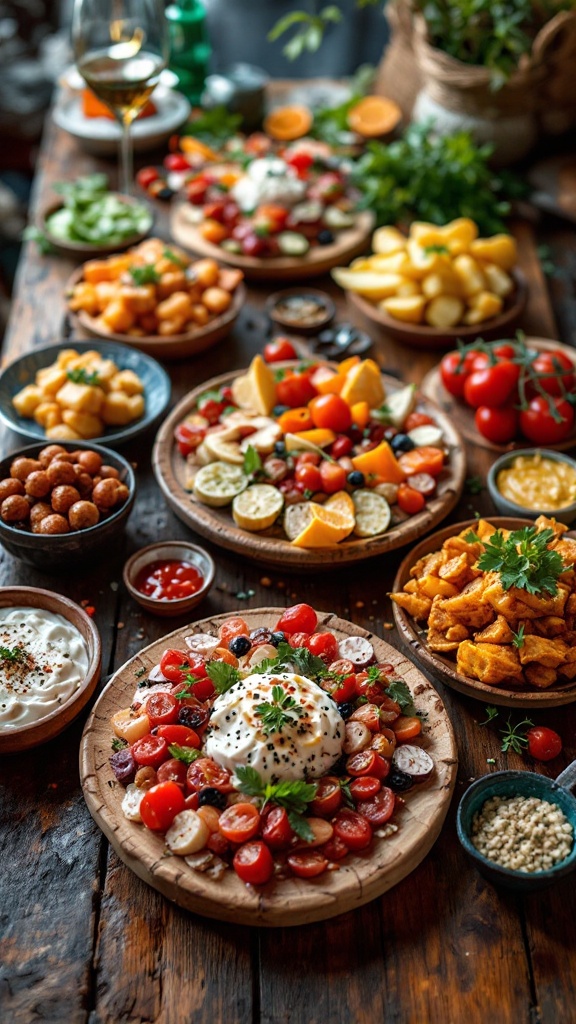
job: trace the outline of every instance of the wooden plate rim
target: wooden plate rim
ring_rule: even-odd
[[[192,408],[198,396],[207,390],[228,385],[242,370],[229,372],[205,382],[183,398],[164,421],[157,434],[152,453],[152,467],[158,483],[168,504],[180,519],[198,533],[217,544],[234,552],[250,556],[266,564],[294,568],[336,567],[390,551],[402,546],[432,529],[450,513],[457,503],[463,490],[466,470],[466,460],[460,436],[451,423],[435,403],[426,398],[443,430],[450,453],[450,477],[442,482],[442,492],[432,499],[421,513],[411,517],[388,532],[374,538],[346,540],[333,547],[318,549],[299,549],[283,538],[247,532],[236,527],[228,511],[229,522],[218,519],[217,511],[194,500],[190,493],[185,490],[174,469],[173,458],[175,454],[174,429]],[[398,388],[398,381],[382,374],[386,387]]]
[[[411,790],[399,832],[386,840],[379,840],[369,854],[349,857],[350,863],[312,882],[289,878],[254,891],[243,885],[231,871],[218,883],[188,868],[180,858],[163,856],[162,839],[125,819],[120,809],[117,785],[109,786],[115,780],[108,762],[111,734],[108,715],[132,697],[137,684],[136,671],[156,663],[162,651],[193,631],[214,629],[231,614],[241,614],[250,625],[274,624],[279,614],[278,607],[226,613],[185,626],[150,644],[118,670],[100,696],[87,721],[80,746],[80,778],[88,809],[122,860],[143,879],[174,902],[201,915],[240,924],[267,926],[294,926],[333,917],[374,900],[416,868],[435,842],[446,816],[456,780],[457,750],[450,720],[438,693],[417,667],[380,638],[330,613],[318,612],[321,625],[345,635],[360,635],[371,638],[380,660],[391,661],[406,678],[421,708],[429,713],[424,729],[426,744],[434,757],[436,770],[429,781]],[[404,850],[403,839],[408,834],[410,838]]]
[[[548,708],[569,704],[576,700],[576,682],[569,683],[562,689],[535,691],[517,691],[488,685],[457,672],[454,663],[448,656],[428,649],[425,642],[425,631],[419,628],[405,610],[392,601],[394,618],[404,645],[409,648],[413,658],[430,671],[442,682],[463,694],[486,703],[509,707],[532,708]],[[401,591],[409,576],[410,568],[419,558],[439,548],[448,537],[456,535],[466,528],[474,528],[478,520],[472,519],[443,528],[423,539],[401,562],[393,583],[393,592]],[[486,520],[500,528],[517,529],[535,524],[533,520],[513,517],[487,516]]]

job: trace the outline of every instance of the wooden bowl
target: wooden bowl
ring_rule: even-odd
[[[210,257],[242,270],[248,279],[285,281],[322,275],[330,269],[363,253],[368,246],[375,220],[372,212],[364,211],[358,214],[354,227],[339,232],[335,241],[329,245],[312,247],[303,257],[276,256],[265,259],[230,253],[219,246],[205,240],[200,234],[197,227],[187,219],[187,210],[192,207],[186,201],[173,204],[170,226],[171,235],[177,243],[203,257]]]
[[[408,613],[393,602],[393,614],[405,646],[409,647],[412,656],[443,683],[463,694],[488,704],[534,710],[559,706],[576,701],[576,679],[550,689],[536,691],[504,688],[488,685],[458,672],[450,655],[428,650],[426,643],[426,627],[415,621]],[[422,557],[441,548],[445,540],[468,528],[474,529],[477,521],[473,519],[445,527],[426,538],[413,548],[400,565],[393,584],[393,592],[401,591],[410,577],[410,569]],[[533,521],[525,518],[495,517],[490,516],[488,521],[498,528],[515,529],[533,525]]]
[[[476,428],[474,418],[475,410],[455,398],[444,388],[438,365],[423,378],[421,389],[426,396],[434,401],[443,409],[466,440],[494,452],[504,453],[512,449],[524,448],[529,443],[525,438],[505,444],[496,444],[483,437]],[[534,337],[526,337],[525,342],[528,348],[537,352],[544,352],[556,349],[563,352],[573,363],[576,371],[576,349],[553,340]],[[572,449],[576,444],[576,427],[571,436],[564,441],[547,447],[560,451]]]
[[[132,599],[147,611],[161,617],[176,617],[188,613],[202,601],[208,593],[214,581],[215,567],[213,560],[206,550],[196,545],[185,541],[165,541],[146,546],[131,556],[124,565],[123,574],[124,583]],[[159,560],[173,560],[190,562],[198,569],[204,580],[202,587],[195,593],[187,597],[171,600],[162,600],[144,594],[135,587],[135,580],[143,568]]]
[[[18,726],[8,730],[0,730],[0,754],[13,753],[25,750],[51,740],[66,728],[80,712],[90,699],[100,678],[101,666],[101,640],[95,624],[82,608],[69,599],[51,591],[32,587],[1,587],[0,592],[0,607],[26,607],[45,610],[63,616],[79,631],[87,647],[89,664],[85,677],[77,689],[58,709],[46,715],[33,724]]]
[[[336,314],[335,304],[328,294],[317,289],[304,287],[294,287],[273,293],[266,301],[265,308],[268,317],[276,327],[282,330],[305,336],[317,334],[333,320]],[[282,303],[296,298],[311,299],[316,305],[320,313],[319,317],[315,322],[308,324],[300,322],[283,314],[280,307]]]
[[[422,512],[389,529],[386,533],[368,539],[350,538],[328,548],[304,549],[294,547],[278,525],[259,533],[250,533],[236,526],[228,508],[213,508],[200,503],[186,487],[187,466],[174,441],[174,429],[193,410],[199,396],[206,391],[230,384],[241,371],[235,371],[210,380],[188,394],[174,409],[163,423],[156,437],[152,459],[154,473],[167,502],[177,516],[196,532],[220,546],[275,568],[300,571],[336,569],[344,565],[374,557],[414,541],[445,518],[456,504],[462,491],[465,477],[465,456],[460,438],[448,418],[432,405],[423,404],[422,409],[431,412],[443,431],[450,454],[449,470],[439,481],[438,491]],[[394,391],[400,387],[398,380],[382,376],[387,391]]]
[[[379,662],[393,663],[414,694],[418,707],[427,714],[423,727],[422,744],[432,756],[436,767],[429,780],[406,793],[406,808],[398,815],[399,832],[376,842],[366,853],[352,854],[339,864],[339,869],[312,880],[294,878],[274,881],[263,887],[245,886],[231,869],[218,882],[189,868],[181,857],[163,857],[163,838],[128,820],[121,811],[122,787],[117,783],[109,763],[112,733],[109,719],[116,710],[129,705],[134,696],[137,676],[157,665],[165,648],[179,647],[190,632],[216,632],[223,621],[233,614],[240,614],[251,630],[262,625],[273,629],[281,611],[277,607],[231,612],[186,626],[153,643],[127,662],[115,675],[101,695],[86,723],[80,750],[80,771],[85,800],[93,817],[119,856],[139,877],[184,908],[209,917],[240,924],[264,926],[293,926],[329,918],[356,908],[381,895],[413,871],[430,850],[440,832],[456,781],[457,751],[450,721],[438,694],[422,673],[390,645],[355,625],[327,613],[319,613],[319,629],[329,628],[339,639],[353,634],[371,638]]]
[[[146,229],[119,240],[100,244],[92,244],[82,241],[67,241],[51,233],[47,222],[51,215],[64,207],[64,203],[60,201],[52,203],[39,218],[39,228],[50,244],[58,253],[78,259],[88,259],[106,256],[126,249],[141,242],[151,232],[154,222],[154,212],[149,203],[142,199],[116,192],[111,194],[120,199],[127,206],[145,208],[149,215],[149,223]]]
[[[478,337],[488,340],[503,336],[503,332],[516,324],[526,304],[528,291],[527,281],[521,271],[515,269],[511,275],[515,280],[516,288],[507,299],[500,314],[474,326],[463,325],[448,329],[440,329],[425,325],[409,324],[392,317],[360,295],[349,291],[345,292],[347,300],[352,309],[358,311],[375,327],[380,328],[383,334],[418,348],[431,349],[446,349],[455,348],[457,340],[469,341]]]
[[[91,336],[132,346],[158,359],[178,359],[197,354],[211,347],[230,333],[235,322],[238,317],[246,299],[246,287],[241,283],[233,292],[231,305],[223,314],[214,318],[203,328],[196,327],[184,333],[168,337],[157,335],[138,337],[104,330],[99,321],[82,311],[78,312],[69,311],[69,317],[74,325],[81,328]],[[82,278],[84,268],[80,267],[69,278],[65,291],[67,297],[75,286]]]

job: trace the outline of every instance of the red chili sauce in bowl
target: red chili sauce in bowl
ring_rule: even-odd
[[[195,565],[186,561],[161,559],[150,563],[143,567],[134,579],[134,587],[139,593],[157,600],[168,601],[181,599],[192,595],[200,590],[204,583],[204,578]]]

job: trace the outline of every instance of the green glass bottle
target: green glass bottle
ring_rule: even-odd
[[[200,0],[178,0],[166,7],[166,17],[168,21],[170,46],[169,68],[177,75],[180,90],[192,104],[198,104],[201,98],[207,73],[211,50],[206,27],[206,11]]]

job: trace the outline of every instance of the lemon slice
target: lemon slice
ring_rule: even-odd
[[[352,494],[356,520],[354,531],[359,537],[372,537],[383,533],[388,529],[391,519],[391,512],[389,504],[384,497],[369,489],[361,489]]]
[[[237,441],[219,437],[218,433],[205,436],[203,443],[206,450],[214,460],[219,460],[223,462],[239,466],[243,466],[244,456]]]
[[[245,489],[248,483],[248,479],[241,468],[222,461],[215,461],[199,469],[195,476],[193,483],[193,492],[199,501],[212,507],[221,507],[227,505],[241,492]]]
[[[232,506],[232,514],[237,526],[252,532],[256,532],[266,529],[272,525],[283,508],[283,496],[278,489],[268,484],[255,484],[235,497]]]

